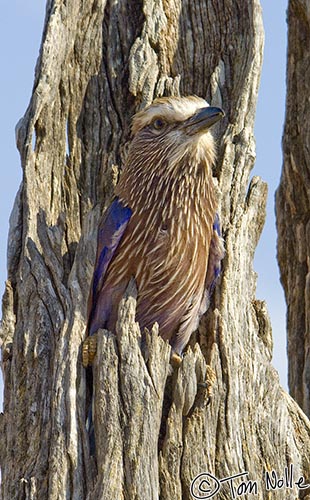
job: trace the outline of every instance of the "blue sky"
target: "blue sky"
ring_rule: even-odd
[[[281,145],[285,112],[287,31],[286,18],[287,0],[261,0],[265,33],[265,43],[264,62],[258,101],[255,129],[256,145],[256,162],[252,174],[261,176],[268,184],[267,217],[263,233],[257,248],[254,262],[254,266],[258,275],[257,298],[266,300],[272,324],[274,344],[273,357],[273,364],[278,371],[282,385],[287,388],[286,321],[286,308],[283,291],[280,281],[276,253],[275,202],[275,192],[279,183],[282,165],[282,150]]]
[[[283,293],[279,280],[278,266],[276,260],[276,238],[274,208],[274,194],[279,182],[282,162],[281,149],[281,141],[284,117],[285,90],[286,42],[286,14],[287,0],[261,0],[263,12],[266,39],[263,71],[258,103],[256,125],[257,158],[253,174],[261,176],[268,184],[269,188],[267,220],[255,257],[255,269],[258,274],[257,298],[266,300],[272,322],[274,341],[274,352],[273,363],[279,373],[282,384],[286,388],[287,374],[285,321],[286,312]],[[15,195],[21,180],[20,158],[15,145],[15,125],[25,112],[30,98],[33,82],[35,64],[38,56],[45,12],[45,0],[12,0],[2,5],[2,26],[0,32],[1,61],[2,69],[0,80],[0,97],[1,101],[0,132],[2,153],[1,157],[2,163],[0,170],[0,292],[2,296],[6,275],[6,254],[8,222]],[[0,385],[0,406],[2,398],[2,390]]]

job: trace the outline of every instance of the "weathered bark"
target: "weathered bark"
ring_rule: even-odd
[[[255,157],[253,126],[263,47],[261,12],[258,0],[165,0],[82,2],[82,0],[48,1],[43,41],[30,105],[18,128],[18,142],[24,174],[11,219],[8,284],[4,298],[2,337],[4,357],[5,399],[1,445],[2,479],[2,498],[7,499],[159,499],[191,499],[190,482],[203,471],[221,478],[245,471],[258,483],[258,498],[269,498],[263,481],[264,471],[274,469],[281,476],[286,466],[294,463],[294,481],[310,472],[310,424],[297,405],[280,387],[277,374],[271,365],[272,335],[265,304],[255,299],[256,277],[252,267],[253,256],[265,219],[266,185],[257,177],[248,182]],[[134,320],[135,299],[130,296],[121,306],[117,334],[101,331],[94,371],[97,464],[90,458],[85,423],[85,371],[81,365],[81,345],[85,332],[86,306],[94,259],[97,226],[100,215],[110,199],[126,152],[131,114],[157,96],[179,92],[183,94],[197,94],[224,108],[227,117],[218,129],[219,159],[215,170],[221,192],[220,208],[226,245],[224,268],[211,308],[201,325],[177,373],[169,374],[169,348],[153,329],[145,345],[141,345],[139,329]],[[207,406],[207,394],[197,383],[209,377],[208,363],[216,373],[213,402]],[[305,498],[295,484],[285,491],[285,499]],[[217,498],[230,498],[227,484],[222,486]],[[275,491],[272,498],[283,499],[283,489]]]
[[[310,109],[309,105],[310,85],[310,17],[309,2],[302,0],[289,1],[288,18],[289,33],[288,42],[286,119],[283,141],[284,164],[279,187],[277,191],[276,199],[278,238],[278,259],[281,272],[281,280],[285,291],[287,306],[287,319],[289,374],[289,388],[291,394],[308,416],[310,416],[310,151],[309,147],[310,127]]]

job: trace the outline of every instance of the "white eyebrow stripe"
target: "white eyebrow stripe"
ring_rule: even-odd
[[[204,99],[194,96],[189,96],[181,98],[177,97],[160,98],[155,100],[150,106],[145,108],[134,116],[132,122],[132,131],[134,135],[140,130],[154,121],[159,118],[163,119],[169,123],[178,122],[182,122],[195,114],[199,109],[210,106]]]

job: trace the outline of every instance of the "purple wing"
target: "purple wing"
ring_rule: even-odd
[[[202,315],[208,309],[210,301],[216,282],[221,270],[221,262],[223,258],[225,253],[224,248],[223,239],[221,235],[219,215],[217,213],[213,225],[213,234],[211,240],[209,252],[208,264],[206,277],[205,284],[205,293],[203,301],[202,301],[199,314]]]
[[[94,334],[97,329],[104,326],[109,314],[109,306],[105,307],[100,310],[100,325],[97,320],[93,321],[96,316],[98,318],[97,304],[101,289],[104,283],[106,273],[109,265],[121,240],[132,214],[131,208],[125,206],[116,198],[105,213],[99,225],[97,241],[97,252],[96,261],[91,291],[89,299],[89,306],[88,325],[89,335]]]

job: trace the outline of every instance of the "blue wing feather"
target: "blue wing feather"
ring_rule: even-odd
[[[216,212],[215,219],[213,225],[213,236],[211,242],[210,248],[210,252],[208,264],[208,270],[211,266],[210,272],[213,266],[213,278],[210,284],[206,283],[209,289],[210,296],[214,289],[216,281],[221,271],[221,262],[224,256],[224,249],[223,240],[221,235],[220,222],[219,216]]]
[[[210,244],[209,253],[207,272],[206,276],[205,285],[205,294],[200,307],[199,315],[202,315],[208,309],[211,297],[214,290],[217,279],[220,274],[221,270],[221,262],[223,258],[225,253],[224,248],[223,239],[221,235],[220,222],[219,216],[216,212],[215,218],[213,224],[213,233]]]
[[[94,329],[92,323],[92,319],[94,315],[97,303],[98,297],[102,288],[107,270],[110,263],[121,240],[132,214],[132,210],[121,203],[116,197],[105,213],[99,226],[97,242],[97,252],[96,261],[91,292],[89,300],[89,321],[88,319],[89,334],[94,334]]]

